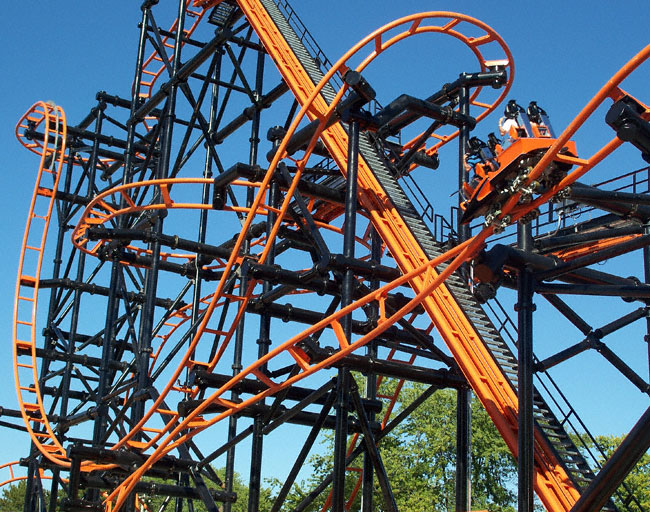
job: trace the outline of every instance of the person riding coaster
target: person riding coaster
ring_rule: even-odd
[[[554,160],[544,171],[540,178],[524,189],[523,187],[529,172],[537,163],[556,140],[546,112],[534,102],[530,102],[526,112],[515,100],[510,100],[505,108],[504,115],[499,121],[499,131],[501,135],[508,138],[509,147],[490,132],[487,144],[476,137],[472,137],[467,144],[465,163],[468,170],[473,170],[474,174],[470,182],[463,185],[461,193],[465,200],[459,205],[463,211],[461,223],[466,224],[480,216],[485,216],[485,226],[490,224],[500,215],[500,205],[516,191],[522,192],[520,202],[525,203],[531,201],[533,193],[539,193],[559,182],[571,168],[572,164],[562,160],[562,155],[577,156],[575,142],[569,141]]]

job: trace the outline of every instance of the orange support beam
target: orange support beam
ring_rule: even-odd
[[[424,301],[423,305],[482,403],[512,452],[517,455],[517,396],[463,311],[445,286],[441,285]],[[373,224],[404,273],[409,273],[429,260],[375,177],[368,163],[360,156],[359,161],[359,200],[364,209],[369,212]],[[289,46],[268,13],[258,1],[238,0],[240,6],[300,104],[304,106],[315,87],[307,72]],[[536,492],[549,511],[568,511],[580,496],[540,432],[536,432]],[[321,138],[339,167],[344,173],[347,166],[347,134],[339,123],[322,133]],[[322,117],[327,111],[328,105],[321,95],[313,101],[309,112],[311,118]],[[395,22],[368,36],[367,40],[374,39],[383,51],[381,35],[399,24]],[[450,13],[426,13],[398,21],[416,26],[417,20]],[[425,284],[423,278],[416,278],[410,283],[416,294]],[[455,15],[463,21],[472,19],[461,15]],[[343,58],[351,57],[352,51]]]

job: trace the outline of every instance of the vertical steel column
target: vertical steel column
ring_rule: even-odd
[[[67,353],[71,357],[75,352],[75,340],[77,333],[82,293],[80,290],[75,290],[73,300],[69,332],[68,347]],[[98,155],[98,149],[99,143],[96,137],[88,163],[88,183],[86,197],[89,200],[93,194]],[[86,254],[79,250],[78,255],[76,282],[80,283],[84,281]],[[105,103],[101,102],[94,110],[96,115],[95,131],[95,135],[99,135],[102,130]],[[61,387],[65,390],[69,389],[73,365],[70,360],[66,362],[66,369],[62,379],[62,383]],[[67,414],[68,398],[67,394],[61,397],[60,415],[64,418]]]
[[[145,275],[144,292],[145,298],[140,315],[140,324],[137,341],[134,345],[137,372],[137,382],[134,394],[148,388],[150,380],[148,369],[150,360],[159,270],[161,246],[160,241],[156,238],[148,245],[151,252],[151,266],[146,269]],[[173,83],[169,90],[167,100],[160,122],[162,127],[159,141],[161,150],[160,157],[155,172],[155,179],[163,179],[168,176],[171,158],[171,154],[178,84]],[[183,43],[183,37],[185,14],[187,3],[183,0],[179,0],[175,42],[171,66],[171,76],[176,77],[180,65],[181,51]],[[141,420],[144,415],[146,402],[146,396],[134,402],[131,414],[131,420],[134,424]],[[161,235],[163,228],[163,215],[157,214],[153,220],[152,233]],[[127,512],[135,507],[134,499],[130,499],[127,505]],[[182,500],[176,500],[176,512],[180,512],[182,508]],[[158,199],[160,192],[155,190],[153,201]],[[143,436],[139,433],[135,435],[135,440],[141,440]]]
[[[144,290],[145,300],[141,311],[136,358],[138,371],[136,393],[147,388],[149,384],[149,374],[147,370],[150,362],[152,335],[155,311],[161,247],[160,241],[156,238],[148,245],[151,252],[151,266],[146,270]],[[178,84],[173,83],[169,89],[168,96],[163,115],[160,121],[162,128],[160,142],[161,153],[155,175],[156,180],[167,178],[170,165],[174,124],[176,117],[175,113]],[[186,8],[187,4],[185,0],[179,0],[175,43],[171,67],[172,78],[177,75],[180,63]],[[146,399],[142,399],[134,402],[131,419],[136,424],[144,415]],[[163,227],[163,215],[156,215],[152,229],[153,234],[161,234]],[[153,201],[157,200],[159,193],[155,191]]]
[[[349,371],[346,367],[341,367],[338,373],[337,388],[334,454],[332,512],[343,512],[345,507],[345,492],[346,458],[348,430],[349,386],[351,377]],[[344,227],[344,242],[343,253],[346,258],[354,258],[354,253],[356,222],[358,158],[359,134],[359,122],[353,118],[349,124],[348,168],[347,173]],[[354,290],[354,272],[349,268],[345,273],[341,295],[341,306],[344,307],[352,303]],[[346,337],[351,340],[352,314],[342,318],[342,325]]]
[[[218,103],[219,83],[221,68],[221,49],[218,49],[215,67],[208,79],[213,81],[208,119],[207,132],[204,145],[206,152],[204,165],[203,178],[208,179],[212,178],[213,174],[212,168],[213,162],[210,150],[211,139],[216,126],[216,115]],[[191,324],[196,326],[201,306],[202,288],[201,271],[204,261],[201,255],[197,253],[194,262],[194,273],[193,280],[194,284],[192,302]],[[197,241],[205,244],[207,232],[208,210],[201,210],[199,218],[198,234]],[[202,201],[205,205],[210,202],[210,184],[206,183],[202,189]],[[186,473],[178,475],[178,484],[182,486],[189,486],[190,475]],[[182,512],[183,498],[176,498],[175,507],[175,512]],[[196,329],[191,332],[191,339],[196,335]],[[190,373],[189,368],[185,378],[189,380]],[[188,500],[188,510],[194,505]]]
[[[27,470],[27,475],[25,491],[25,496],[23,506],[23,512],[35,512],[33,509],[34,494],[33,490],[34,486],[34,482],[38,469],[38,465],[36,459],[39,453],[37,449],[32,442],[30,453],[30,457]]]
[[[471,507],[471,423],[472,419],[471,412],[471,405],[472,393],[470,388],[460,387],[457,391],[456,446],[456,486],[455,508],[456,512],[468,512]]]
[[[469,181],[469,173],[465,164],[465,157],[470,131],[469,126],[464,125],[459,128],[459,162],[458,177],[459,203],[463,201],[462,193],[463,185]],[[469,117],[470,109],[470,89],[464,85],[459,88],[458,97],[459,103],[458,108],[458,112]],[[457,214],[457,230],[459,241],[462,242],[466,240],[470,237],[469,224],[461,225],[460,220],[462,216],[462,211],[459,207]]]
[[[263,419],[257,415],[254,419],[252,438],[252,447],[249,483],[249,493],[248,512],[258,512],[261,487],[261,473],[263,449]],[[252,120],[251,129],[249,161],[250,165],[256,165],[258,156],[261,107],[258,103],[262,95],[265,56],[264,52],[258,51],[256,72],[255,97],[255,113]],[[258,359],[267,354],[271,343],[270,336],[270,316],[262,314],[260,320],[259,337],[257,341],[258,347]],[[277,199],[277,186],[272,186],[269,199],[272,204]],[[276,216],[268,215],[267,220],[267,233],[270,233]],[[248,205],[253,203],[253,190],[249,187],[248,194]],[[266,263],[272,265],[274,261],[272,250]],[[270,283],[264,282],[264,291],[270,291]],[[243,292],[246,287],[242,286]]]
[[[205,139],[206,156],[204,165],[203,178],[208,179],[212,178],[213,174],[212,167],[213,161],[209,147],[215,126],[215,122],[218,103],[219,84],[221,69],[221,59],[222,53],[218,51],[216,65],[211,77],[208,77],[214,81],[212,88],[209,116],[208,121],[208,133]],[[201,259],[198,254],[195,260],[194,277],[194,286],[192,316],[192,326],[197,322],[200,305],[202,282],[200,271],[202,267]],[[206,239],[208,213],[207,210],[201,210],[199,223],[198,238],[198,243],[205,243]],[[202,200],[204,204],[210,203],[210,185],[206,183],[203,187],[202,192]]]
[[[644,280],[646,284],[650,284],[650,247],[644,246],[643,250],[644,268]],[[646,334],[644,337],[644,341],[646,342],[648,351],[648,371],[650,376],[650,316],[646,316]],[[646,235],[650,234],[650,224],[645,224],[643,232]],[[628,436],[625,441],[632,436]],[[644,418],[647,414],[647,411],[644,415]],[[637,423],[641,423],[641,420]]]
[[[75,352],[75,339],[77,334],[82,294],[81,290],[75,290],[72,305],[67,354],[71,357]],[[96,136],[88,163],[88,181],[86,197],[90,199],[93,194],[97,166],[99,143]],[[60,412],[61,417],[66,417],[69,399],[67,392],[70,387],[73,364],[68,359],[61,385],[63,392],[61,399]],[[96,116],[95,129],[95,135],[99,135],[102,131],[104,112],[106,105],[102,100],[94,110]],[[53,473],[53,478],[50,493],[50,507],[52,511],[56,510],[56,506],[58,490],[58,470]],[[78,255],[76,282],[80,283],[84,281],[86,254],[79,250]],[[97,501],[99,493],[95,491],[88,491],[89,498],[93,501]],[[70,188],[66,185],[66,192]]]
[[[455,508],[456,512],[466,512],[470,510],[471,500],[471,388],[458,388],[457,393],[456,456],[456,485]],[[469,138],[469,126],[463,125],[459,130],[459,165],[458,174],[459,202],[463,200],[460,192],[463,188],[463,184],[469,180],[469,173],[465,166],[465,155]],[[459,89],[459,112],[465,115],[469,115],[469,89],[464,86]],[[461,225],[460,220],[462,212],[459,207],[457,219],[458,239],[461,243],[470,237],[469,225]]]
[[[368,453],[364,451],[361,508],[361,512],[373,512],[374,468],[372,460]],[[372,227],[371,234],[371,259],[378,264],[381,262],[381,253],[382,241],[376,230]],[[373,373],[369,372],[366,377],[366,398],[372,400],[376,399],[377,391],[377,376]],[[376,340],[373,340],[367,344],[367,356],[373,359],[377,357],[378,352]],[[377,305],[373,305],[371,321],[375,322],[378,318],[378,309]],[[371,279],[370,288],[374,290],[379,288],[381,282],[377,279]],[[368,419],[371,423],[375,421],[376,415],[374,411],[368,411]]]
[[[533,389],[533,312],[535,308],[533,303],[534,281],[531,271],[524,267],[519,269],[518,278],[518,384],[517,388],[519,409],[518,410],[518,512],[533,512],[534,448]],[[519,249],[529,252],[532,248],[531,227],[529,223],[523,223],[519,222],[517,236]]]
[[[101,397],[105,396],[109,385],[110,370],[108,366],[111,356],[112,343],[115,333],[115,322],[118,312],[118,286],[121,269],[120,261],[113,261],[111,268],[111,273],[104,331],[102,342],[102,352],[96,404],[97,403],[98,413],[94,423],[93,438],[93,446],[98,447],[103,446],[103,438],[106,431],[107,421],[106,407],[102,403]],[[147,31],[150,5],[155,2],[148,0],[142,4],[142,14],[134,83],[132,91],[130,117],[127,123],[127,139],[122,184],[126,184],[130,182],[131,169],[133,165],[133,147],[135,136],[136,123],[133,118],[138,106]],[[125,217],[121,216],[119,220],[120,227],[124,227]],[[125,204],[123,198],[121,207]]]

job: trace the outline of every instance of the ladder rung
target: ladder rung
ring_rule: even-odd
[[[147,443],[133,440],[129,440],[128,439],[127,444],[131,447],[142,450],[147,448]]]
[[[198,416],[188,423],[188,427],[191,428],[204,426],[205,422],[204,418],[202,416]]]
[[[17,340],[16,339],[15,344],[18,349],[27,350],[31,350],[33,346],[33,343],[29,341],[21,340]]]
[[[141,430],[145,432],[149,432],[158,434],[162,432],[162,431],[163,430],[149,427],[142,427]]]
[[[20,276],[20,281],[21,285],[29,286],[33,287],[36,282],[36,278],[32,276],[24,275]]]
[[[216,335],[223,336],[227,335],[227,332],[225,331],[207,328],[205,328],[204,330],[204,334],[205,333]]]
[[[43,444],[42,443],[41,448],[50,453],[59,452],[60,452],[60,448],[54,445],[49,445]]]

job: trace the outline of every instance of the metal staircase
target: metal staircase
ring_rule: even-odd
[[[517,359],[484,310],[472,293],[460,273],[456,272],[446,280],[446,285],[476,330],[515,391],[517,387]],[[365,136],[360,142],[360,151],[371,167],[375,175],[429,258],[432,259],[444,253],[441,243],[436,241],[431,232],[402,189],[399,183],[393,176],[386,162],[380,156]],[[540,394],[535,390],[534,409],[535,422],[553,448],[558,459],[562,461],[565,469],[578,489],[584,490],[595,475],[582,455]]]
[[[395,177],[382,151],[375,143],[370,134],[361,132],[358,151],[372,174],[392,203],[396,211],[429,260],[444,253],[443,243],[436,240]],[[543,453],[545,460],[558,460],[575,489],[582,493],[594,477],[591,468],[540,393],[535,390],[534,412],[538,453],[545,450],[552,453]],[[456,302],[458,310],[462,311],[516,395],[517,383],[517,359],[484,310],[469,289],[465,280],[459,273],[455,273],[445,281],[445,285]],[[274,0],[259,0],[287,44],[314,85],[318,84],[324,76],[321,66],[324,59],[322,53],[316,57],[308,51],[305,39],[313,41],[304,27],[297,33],[287,19],[298,19],[285,1],[283,5],[284,14]],[[557,495],[566,494],[571,485],[556,475]],[[328,84],[322,90],[321,95],[328,104],[334,100],[335,90]],[[546,441],[547,447],[539,444],[539,434]],[[549,471],[537,465],[537,472]],[[283,75],[282,63],[275,59]],[[616,510],[611,504],[606,510]],[[284,76],[289,84],[291,76]],[[565,505],[557,510],[571,508]],[[241,0],[240,5],[248,4]],[[481,390],[475,390],[479,396]]]

